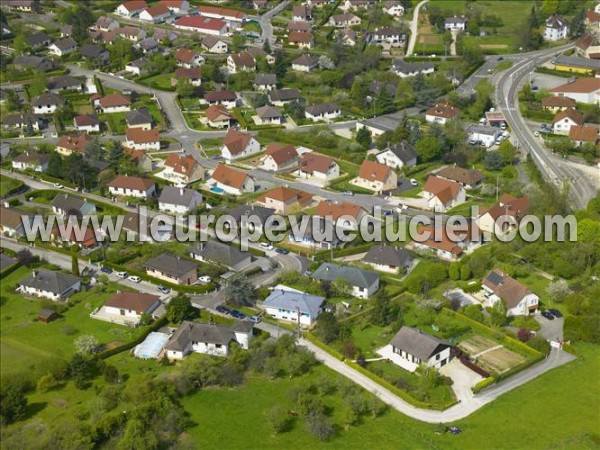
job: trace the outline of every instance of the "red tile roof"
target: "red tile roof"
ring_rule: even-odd
[[[364,180],[384,182],[388,177],[392,169],[389,167],[369,160],[365,160],[361,165],[359,171],[358,176]]]
[[[298,154],[294,146],[290,144],[275,143],[271,143],[266,146],[265,153],[273,158],[274,161],[279,165],[283,164],[294,159],[298,157]]]
[[[236,170],[224,164],[219,164],[215,170],[212,175],[212,179],[213,179],[222,184],[239,189],[241,189],[244,185],[245,181],[248,176],[246,173]]]
[[[108,186],[114,188],[123,188],[133,190],[141,191],[145,191],[156,185],[153,180],[146,178],[119,175],[109,182]]]
[[[175,172],[180,174],[189,176],[195,169],[198,163],[196,161],[191,155],[183,156],[172,154],[165,159],[164,164],[165,167],[170,167]]]
[[[81,153],[85,152],[86,147],[92,142],[92,138],[87,134],[81,134],[79,135],[69,135],[61,136],[58,141],[57,146],[58,147],[67,149],[71,151],[76,151]]]
[[[571,127],[569,133],[569,138],[576,141],[586,142],[595,144],[598,140],[599,136],[599,128],[592,126],[581,126],[575,125]]]
[[[145,130],[141,128],[128,128],[126,132],[126,137],[127,141],[132,141],[137,144],[149,143],[156,142],[160,140],[159,132],[158,129]]]
[[[105,306],[121,309],[132,310],[141,315],[147,311],[159,300],[159,296],[138,292],[118,292],[106,301],[104,305]]]
[[[186,16],[178,18],[175,22],[175,25],[194,28],[210,30],[221,30],[226,27],[226,23],[220,19],[198,16]]]
[[[123,106],[130,106],[131,102],[128,98],[120,94],[110,94],[106,96],[99,99],[98,102],[101,107],[104,108]]]
[[[213,122],[217,120],[224,120],[226,119],[231,121],[232,117],[224,106],[218,105],[211,105],[206,109],[205,114],[206,118],[210,121]]]
[[[241,153],[248,145],[253,138],[251,134],[232,129],[229,129],[226,136],[223,140],[223,145],[226,146],[231,154],[234,155]]]
[[[456,197],[461,188],[460,183],[435,176],[429,176],[422,191],[428,192],[432,194],[445,204]]]

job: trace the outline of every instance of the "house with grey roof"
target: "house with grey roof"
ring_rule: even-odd
[[[268,98],[270,103],[276,106],[283,106],[288,103],[299,100],[300,98],[300,90],[295,88],[290,88],[288,89],[275,89],[271,90],[268,94]]]
[[[13,158],[11,162],[13,169],[20,170],[32,170],[36,172],[43,172],[47,169],[49,158],[48,154],[33,152],[35,151],[26,151]]]
[[[147,260],[145,264],[146,274],[152,277],[178,285],[190,285],[194,284],[198,281],[197,272],[198,265],[194,262],[183,258],[177,255],[164,253],[156,257]]]
[[[95,44],[88,44],[90,43],[81,45],[79,50],[79,54],[85,59],[97,61],[101,64],[108,62],[110,55],[108,51],[103,47],[99,45]]]
[[[400,120],[396,118],[389,115],[385,115],[381,116],[363,120],[356,123],[356,131],[358,131],[362,128],[366,128],[370,132],[373,137],[377,137],[382,135],[387,131],[394,132],[400,124]]]
[[[150,113],[147,108],[139,108],[131,111],[127,111],[125,117],[128,128],[140,128],[144,130],[148,130],[152,129],[154,121]]]
[[[394,144],[389,144],[387,148],[378,154],[376,155],[376,159],[379,163],[395,169],[406,167],[414,167],[417,163],[417,154],[413,146],[404,139],[402,142]]]
[[[38,96],[31,101],[31,105],[33,106],[33,114],[50,114],[55,112],[60,107],[65,104],[65,99],[61,96],[57,94],[51,93],[46,93]]]
[[[256,90],[268,91],[276,88],[277,78],[276,74],[257,74],[254,81],[253,85]]]
[[[367,253],[363,258],[362,261],[372,267],[376,270],[395,274],[408,272],[413,264],[414,259],[410,253],[403,249],[396,246],[388,245],[377,245],[371,247]]]
[[[310,275],[312,279],[333,282],[341,279],[347,281],[352,288],[351,295],[360,298],[368,298],[377,292],[379,288],[379,274],[375,272],[348,266],[342,266],[330,263],[324,263]]]
[[[57,56],[64,56],[77,50],[78,47],[76,41],[70,37],[66,37],[57,41],[48,47],[49,53],[53,54]]]
[[[267,315],[276,319],[292,322],[301,325],[310,326],[318,317],[323,311],[325,301],[324,297],[312,295],[285,286],[281,286],[273,289],[271,293],[263,302],[263,306]]]
[[[231,223],[231,227],[242,228],[251,227],[261,234],[263,233],[263,227],[269,218],[275,214],[275,209],[264,207],[256,205],[241,205],[227,212],[229,216],[233,217],[235,223]]]
[[[92,215],[96,213],[96,205],[85,198],[79,197],[64,193],[60,193],[53,199],[52,206],[54,214],[66,216],[74,215],[83,217]]]
[[[52,60],[42,57],[31,55],[19,55],[14,58],[12,63],[18,70],[31,69],[37,70],[43,72],[47,72],[56,69],[58,66],[58,64]]]
[[[69,274],[43,269],[35,269],[32,274],[21,280],[18,284],[18,289],[22,294],[45,298],[55,301],[63,300],[81,289],[81,283],[79,278]]]
[[[37,132],[43,127],[43,123],[38,116],[28,113],[14,113],[16,114],[5,115],[2,120],[2,127],[7,129],[14,130],[22,130],[25,132]]]
[[[219,264],[224,266],[233,271],[239,271],[250,265],[252,261],[251,253],[240,250],[232,246],[222,242],[214,240],[209,240],[190,250],[190,256],[195,259],[200,261]]]
[[[339,117],[341,115],[341,111],[340,107],[336,104],[332,103],[325,103],[321,104],[313,105],[305,108],[305,117],[312,120],[314,122],[318,121],[323,120],[328,122],[334,119]]]
[[[52,77],[48,82],[48,89],[50,92],[57,93],[64,90],[82,91],[85,83],[82,79],[68,75],[61,75],[63,76]]]
[[[0,253],[0,273],[4,271],[6,269],[18,263],[18,260],[3,253]]]
[[[400,77],[403,78],[419,75],[417,74],[429,74],[435,72],[435,66],[433,63],[425,62],[408,62],[401,59],[397,59],[393,61],[391,67],[391,71]]]
[[[198,206],[203,203],[203,198],[201,194],[193,189],[170,186],[165,186],[162,191],[158,199],[159,206],[159,210],[176,214],[187,214]]]
[[[25,39],[26,41],[33,50],[48,46],[52,43],[52,37],[44,32],[41,31],[28,36]]]
[[[237,344],[242,348],[247,350],[253,334],[253,322],[249,321],[239,321],[230,326],[218,324],[202,323],[198,323],[187,321],[183,321],[180,326],[173,334],[167,343],[164,348],[167,358],[174,360],[179,360],[193,352],[198,353],[224,357],[228,355],[232,344]]]
[[[408,371],[413,372],[422,364],[438,369],[449,363],[452,358],[451,347],[451,343],[425,333],[417,329],[403,326],[394,337],[388,345],[377,351],[377,353],[389,359],[394,363]]]

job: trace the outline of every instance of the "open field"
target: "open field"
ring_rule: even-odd
[[[459,345],[459,347],[466,352],[473,356],[498,345],[497,343],[492,340],[486,338],[482,336],[477,335],[469,338],[463,341]]]
[[[497,348],[486,353],[476,359],[476,362],[489,372],[503,373],[525,361],[525,357],[509,350],[505,348]]]

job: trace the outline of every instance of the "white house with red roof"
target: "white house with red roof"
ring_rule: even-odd
[[[260,152],[261,150],[260,143],[250,134],[233,129],[229,129],[223,141],[223,146],[221,149],[221,154],[226,162],[230,163],[234,160],[247,157]]]
[[[466,195],[464,187],[458,182],[439,177],[432,175],[427,180],[420,195],[427,200],[428,207],[432,210],[438,212],[444,212],[466,201]]]
[[[138,177],[118,175],[114,179],[110,181],[108,185],[110,193],[115,196],[121,196],[141,198],[148,198],[154,196],[156,193],[156,183],[151,179]]]
[[[204,63],[205,59],[198,53],[184,47],[180,47],[175,54],[175,58],[177,61],[178,66],[188,68],[197,67]]]
[[[218,36],[222,36],[226,35],[228,31],[228,27],[226,22],[220,19],[200,16],[185,16],[179,18],[174,22],[173,26],[179,29],[198,32]]]
[[[165,21],[171,17],[171,12],[168,7],[162,4],[157,4],[157,5],[150,7],[143,11],[139,13],[139,18],[141,21],[153,23],[161,23]]]
[[[130,18],[140,14],[140,13],[148,8],[148,4],[143,0],[133,0],[121,4],[116,8],[115,13],[123,17]]]
[[[161,304],[159,296],[138,292],[123,292],[119,291],[109,298],[99,310],[91,314],[91,317],[97,319],[129,326],[134,326],[138,325],[143,315],[151,315]]]

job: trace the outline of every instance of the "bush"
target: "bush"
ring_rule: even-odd
[[[494,377],[488,377],[480,381],[474,386],[472,388],[473,393],[475,394],[479,392],[489,386],[495,383],[496,381]]]

